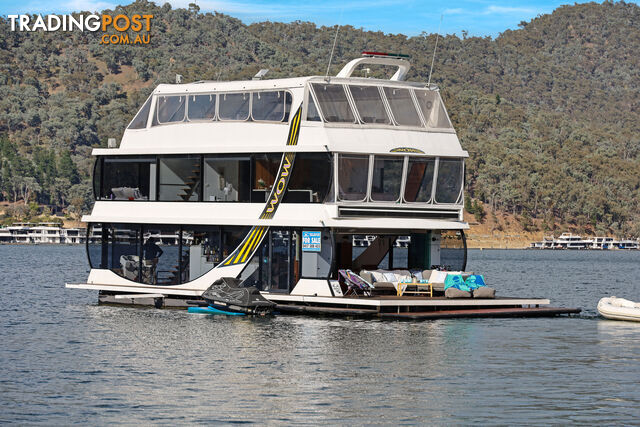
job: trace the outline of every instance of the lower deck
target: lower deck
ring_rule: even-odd
[[[263,296],[277,304],[275,312],[281,314],[318,315],[410,320],[473,317],[537,317],[579,313],[580,308],[565,308],[547,307],[550,303],[549,299],[529,298],[513,298],[503,297],[492,299],[448,299],[444,297],[390,296],[356,297],[328,297],[298,296],[264,293]],[[203,299],[159,294],[120,294],[102,291],[99,296],[100,304],[140,306],[152,306],[158,308],[168,308],[183,309],[193,306],[207,306]]]

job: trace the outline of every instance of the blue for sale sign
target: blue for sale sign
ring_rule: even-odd
[[[302,248],[303,252],[321,252],[321,231],[302,231]]]

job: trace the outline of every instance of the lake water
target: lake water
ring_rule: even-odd
[[[29,424],[182,424],[186,423],[335,424],[524,424],[637,424],[640,416],[640,323],[608,321],[597,317],[595,307],[600,297],[612,295],[640,300],[640,252],[470,251],[469,269],[482,274],[504,296],[549,297],[555,306],[579,306],[584,310],[580,316],[533,319],[457,319],[413,322],[277,316],[262,319],[192,315],[182,311],[97,306],[97,292],[64,289],[64,282],[84,282],[87,271],[86,257],[82,246],[0,246],[0,423]]]

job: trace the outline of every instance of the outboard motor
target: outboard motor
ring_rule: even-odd
[[[256,287],[241,287],[241,280],[231,277],[224,277],[215,281],[201,296],[210,306],[219,310],[239,313],[265,315],[272,312],[276,304],[264,298]]]

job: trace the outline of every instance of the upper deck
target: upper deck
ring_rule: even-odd
[[[296,147],[287,147],[287,151],[298,152],[388,153],[400,149],[416,154],[445,157],[468,157],[467,152],[463,150],[449,119],[437,87],[423,83],[401,81],[409,66],[408,62],[398,58],[359,58],[350,63],[335,77],[314,76],[282,79],[221,82],[198,82],[186,84],[162,84],[157,87],[127,128],[117,149],[94,149],[96,155],[282,152],[286,144],[290,119],[298,109],[302,109],[300,138]],[[370,63],[397,66],[399,71],[389,80],[353,77],[353,73],[358,66]]]

